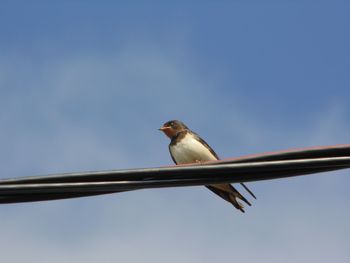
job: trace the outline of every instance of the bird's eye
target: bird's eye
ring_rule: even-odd
[[[172,122],[171,121],[169,125],[172,126],[175,124]]]

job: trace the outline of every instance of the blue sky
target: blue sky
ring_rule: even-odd
[[[0,154],[1,178],[64,172],[158,166],[171,164],[167,138],[156,130],[168,119],[180,119],[204,138],[222,158],[290,148],[349,143],[350,117],[350,33],[350,4],[346,1],[232,1],[211,2],[186,1],[169,4],[159,1],[139,1],[120,3],[89,1],[62,1],[55,3],[47,1],[3,1],[0,5]],[[106,196],[60,201],[0,206],[0,257],[7,262],[108,262],[119,260],[130,262],[197,262],[229,261],[265,262],[350,262],[350,213],[349,170],[304,177],[253,183],[249,184],[259,198],[243,215],[202,187],[175,188],[139,191]]]

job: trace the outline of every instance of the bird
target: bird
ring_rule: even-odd
[[[159,130],[163,132],[171,140],[168,147],[172,159],[176,165],[180,164],[199,163],[210,161],[219,160],[218,156],[215,152],[199,135],[192,131],[182,122],[178,120],[171,120],[163,124],[163,125]],[[206,185],[207,188],[231,204],[237,209],[244,213],[244,206],[238,199],[244,202],[251,207],[251,203],[235,188],[231,184],[223,183],[221,184]],[[241,184],[256,200],[256,197],[248,187],[242,183]]]

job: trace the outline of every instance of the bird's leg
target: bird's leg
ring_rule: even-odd
[[[195,160],[195,163],[199,165],[203,165],[204,163],[204,162],[199,160]]]

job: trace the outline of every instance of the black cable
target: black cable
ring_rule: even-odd
[[[0,203],[28,202],[61,199],[89,196],[150,188],[186,186],[205,185],[220,183],[238,183],[281,178],[350,168],[350,145],[297,150],[237,158],[207,163],[207,164],[136,169],[61,174],[45,176],[28,177],[0,180]]]

